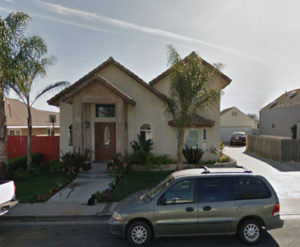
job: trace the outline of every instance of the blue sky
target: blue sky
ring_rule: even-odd
[[[153,0],[149,1],[133,0],[59,0],[0,0],[0,16],[5,17],[10,11],[22,11],[29,14],[32,19],[28,31],[29,35],[39,35],[45,40],[48,46],[48,54],[56,57],[56,63],[50,67],[46,77],[36,81],[36,89],[35,93],[50,83],[63,80],[74,82],[111,56],[148,82],[167,68],[167,45],[172,44],[183,57],[195,50],[199,55],[209,62],[222,62],[225,66],[223,72],[231,78],[232,82],[225,90],[221,100],[221,109],[236,106],[246,113],[256,113],[266,104],[286,91],[300,87],[300,45],[300,18],[298,1],[282,0],[229,0],[225,1],[217,0]],[[50,110],[57,110],[57,108],[48,106],[46,101],[57,92],[48,94],[37,102],[35,107]]]

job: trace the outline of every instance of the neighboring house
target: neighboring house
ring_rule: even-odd
[[[255,120],[251,118],[236,107],[233,107],[222,110],[220,114],[220,130],[221,140],[224,142],[229,142],[233,132],[244,132],[248,135],[257,133],[257,129],[258,121]]]
[[[300,122],[300,89],[297,89],[290,91],[283,94],[279,97],[264,107],[260,111],[260,135],[270,135],[284,137],[291,137],[292,133],[290,128],[294,125]],[[298,127],[298,133],[300,130]]]
[[[26,136],[28,128],[27,127],[27,109],[24,103],[16,99],[10,98],[5,98],[5,104],[6,122],[8,131],[8,135],[19,135]],[[32,125],[33,129],[32,132],[33,136],[48,136],[52,135],[53,131],[53,125],[49,118],[50,115],[55,115],[56,121],[54,125],[55,135],[59,135],[60,129],[60,122],[59,113],[41,110],[31,107],[32,117]]]
[[[60,107],[61,127],[60,149],[64,152],[73,150],[78,151],[91,150],[95,161],[106,161],[111,159],[114,153],[132,152],[130,142],[137,139],[137,134],[141,134],[143,138],[153,140],[154,145],[153,154],[167,154],[176,160],[177,144],[177,134],[174,121],[170,121],[165,112],[165,104],[163,100],[163,94],[168,94],[170,85],[170,69],[164,72],[148,84],[111,57],[109,59],[48,101],[49,104]],[[194,118],[194,123],[186,132],[185,143],[191,146],[198,146],[206,150],[212,147],[218,149],[220,141],[219,134],[219,118],[220,103],[218,99],[208,112],[198,112]],[[220,72],[214,80],[214,88],[222,89],[228,85],[231,80]],[[216,159],[216,154],[206,152],[203,159]],[[203,60],[204,67],[211,65]]]

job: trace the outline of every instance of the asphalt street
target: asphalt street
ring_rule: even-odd
[[[101,247],[130,246],[125,239],[112,236],[109,232],[106,219],[97,221],[90,221],[78,222],[74,221],[66,222],[15,223],[9,222],[0,222],[0,247],[63,247]],[[156,247],[165,247],[170,246],[174,247],[185,246],[185,247],[192,246],[210,247],[225,246],[248,246],[241,243],[236,236],[213,236],[211,237],[197,237],[175,238],[166,238],[158,239],[152,242],[151,246]],[[285,226],[281,229],[273,230],[265,234],[261,242],[258,246],[291,246],[295,247],[300,245],[300,218],[298,219],[289,219],[285,221]]]

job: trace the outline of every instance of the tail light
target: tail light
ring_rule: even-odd
[[[16,195],[16,185],[14,181],[14,192]]]
[[[273,211],[272,216],[279,216],[280,208],[280,204],[278,203],[276,203],[274,208]]]

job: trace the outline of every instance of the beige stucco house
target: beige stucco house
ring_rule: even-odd
[[[163,100],[163,95],[168,94],[170,85],[170,70],[165,71],[148,84],[135,74],[111,57],[99,66],[81,78],[76,82],[49,100],[49,104],[60,107],[61,128],[60,133],[60,149],[64,152],[72,150],[92,150],[93,160],[98,161],[110,160],[113,154],[117,152],[131,152],[130,141],[137,140],[137,134],[141,134],[146,139],[152,138],[154,145],[153,153],[158,154],[167,154],[176,159],[177,133],[172,120],[165,114],[165,104]],[[194,124],[186,131],[185,140],[188,145],[197,145],[205,150],[213,147],[218,149],[220,141],[219,133],[220,119],[220,104],[219,99],[207,112],[198,112],[194,119]],[[220,72],[214,80],[214,87],[222,89],[228,85],[231,80]],[[206,151],[204,159],[215,159],[216,155]],[[211,65],[203,60],[204,67]]]
[[[221,111],[220,116],[220,132],[221,140],[224,142],[229,142],[233,132],[244,132],[249,135],[250,134],[255,134],[257,133],[258,121],[255,121],[257,120],[251,118],[236,107],[231,107]]]

